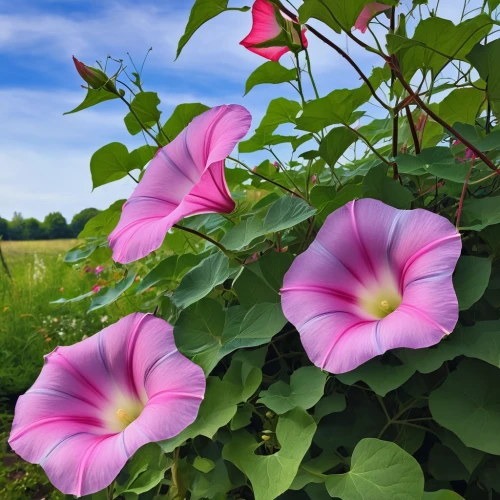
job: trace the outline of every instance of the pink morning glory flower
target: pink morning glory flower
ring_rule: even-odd
[[[391,6],[376,2],[372,2],[363,8],[355,23],[355,29],[360,30],[363,34],[367,31],[369,22],[380,12],[391,8]]]
[[[163,320],[150,314],[135,313],[124,318],[95,335],[72,346],[57,348],[45,358],[45,363],[40,375],[32,387],[18,400],[9,444],[23,459],[42,466],[53,484],[64,493],[80,496],[90,494],[109,486],[130,457],[143,445],[175,436],[195,420],[205,391],[205,381],[202,369],[179,353],[175,346],[172,327]]]
[[[458,319],[458,304],[452,281],[452,275],[461,250],[461,238],[455,227],[444,217],[425,210],[398,210],[376,200],[364,199],[351,202],[329,215],[314,241],[307,250],[296,258],[285,276],[282,291],[282,305],[285,316],[299,331],[303,345],[310,359],[315,365],[332,373],[342,373],[352,370],[372,358],[394,348],[421,348],[434,345],[453,330]]]
[[[188,216],[206,213],[229,213],[234,210],[235,204],[231,197],[224,176],[224,160],[230,154],[237,142],[245,136],[251,124],[251,115],[244,107],[237,105],[223,105],[209,110],[196,117],[173,141],[159,151],[149,165],[142,179],[129,199],[124,205],[119,223],[109,237],[109,243],[113,253],[113,258],[116,262],[127,263],[140,259],[160,247],[166,234],[175,223]]]
[[[275,16],[281,15],[289,27],[287,31],[291,37],[290,42],[299,47],[307,47],[308,43],[305,34],[305,28],[301,32],[302,41],[300,40],[291,20],[268,0],[256,0],[252,7],[252,28],[250,33],[239,43],[250,51],[259,55],[272,61],[278,61],[280,57],[290,50],[287,46],[281,46],[260,48],[255,46],[274,39],[282,33],[283,29]]]

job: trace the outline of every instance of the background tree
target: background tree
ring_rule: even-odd
[[[25,222],[24,218],[20,212],[14,212],[12,219],[9,225],[9,239],[14,240],[20,240],[24,239]]]
[[[44,220],[43,225],[45,231],[45,235],[47,239],[58,239],[67,238],[71,236],[71,230],[67,223],[67,222],[63,215],[59,212],[54,212],[47,215]]]
[[[0,237],[4,240],[10,239],[9,238],[9,222],[5,219],[0,217]]]
[[[93,208],[87,208],[74,215],[71,222],[70,226],[72,235],[76,238],[81,231],[82,231],[86,223],[100,212],[100,210]]]

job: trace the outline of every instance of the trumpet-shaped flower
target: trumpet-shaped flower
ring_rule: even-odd
[[[298,330],[306,352],[314,364],[332,373],[343,373],[351,370],[370,359],[391,349],[402,347],[421,348],[436,344],[455,327],[458,317],[458,305],[452,282],[452,274],[461,251],[461,241],[459,233],[447,219],[425,210],[398,210],[376,200],[363,199],[351,202],[331,214],[308,249],[296,258],[285,276],[282,291],[282,305],[285,316]]]
[[[64,493],[80,496],[90,494],[107,487],[138,448],[147,443],[166,439],[176,435],[194,421],[204,395],[205,381],[202,369],[179,353],[175,346],[172,327],[164,321],[149,314],[134,313],[124,318],[95,335],[72,346],[57,348],[45,358],[45,364],[35,384],[18,400],[11,434],[9,442],[14,451],[27,461],[41,465],[54,485]]]
[[[251,115],[244,107],[237,105],[223,105],[209,110],[195,118],[172,142],[158,151],[132,195],[124,205],[119,223],[109,237],[109,242],[113,252],[113,260],[122,263],[128,263],[141,258],[160,247],[168,230],[176,223],[185,217],[205,213],[230,213],[235,207],[224,177],[224,161],[236,144],[247,132],[251,123]]]
[[[354,27],[362,32],[363,34],[367,31],[369,22],[375,17],[378,13],[391,8],[391,6],[387,5],[377,2],[372,2],[364,7],[357,19]]]
[[[272,3],[267,0],[256,0],[252,7],[252,28],[250,33],[239,43],[250,51],[259,55],[272,61],[278,61],[280,57],[290,50],[288,46],[262,47],[258,47],[258,45],[268,42],[278,37],[283,33],[289,40],[289,44],[295,46],[299,49],[303,47],[307,48],[308,44],[305,34],[305,28],[301,32],[301,39],[289,17],[275,7]],[[287,26],[286,30],[282,27],[283,23]],[[282,19],[276,17],[281,15]]]

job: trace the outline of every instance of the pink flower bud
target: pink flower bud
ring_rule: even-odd
[[[92,288],[92,292],[96,294],[101,290],[101,287],[98,285],[94,285]]]
[[[112,80],[101,70],[97,68],[91,67],[86,65],[77,59],[73,55],[73,61],[77,70],[77,71],[82,78],[91,88],[96,89],[100,89],[104,87],[108,91],[113,93],[117,93],[117,90]]]
[[[95,274],[99,274],[105,270],[105,267],[103,266],[97,266],[95,269]]]
[[[310,181],[312,184],[316,184],[317,182],[317,175],[315,174],[314,173],[311,177]]]

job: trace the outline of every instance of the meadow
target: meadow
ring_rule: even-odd
[[[43,356],[59,345],[72,344],[98,331],[128,312],[127,303],[116,302],[111,306],[87,314],[90,299],[75,303],[63,304],[50,304],[54,300],[78,296],[91,290],[93,286],[104,279],[93,272],[88,272],[83,265],[77,270],[62,262],[65,252],[77,244],[77,240],[66,239],[45,241],[11,241],[1,242],[1,249],[8,271],[0,264],[0,464],[0,498],[15,500],[57,499],[65,497],[53,489],[40,467],[31,465],[17,458],[8,448],[7,441],[17,398],[33,384],[43,364]]]

